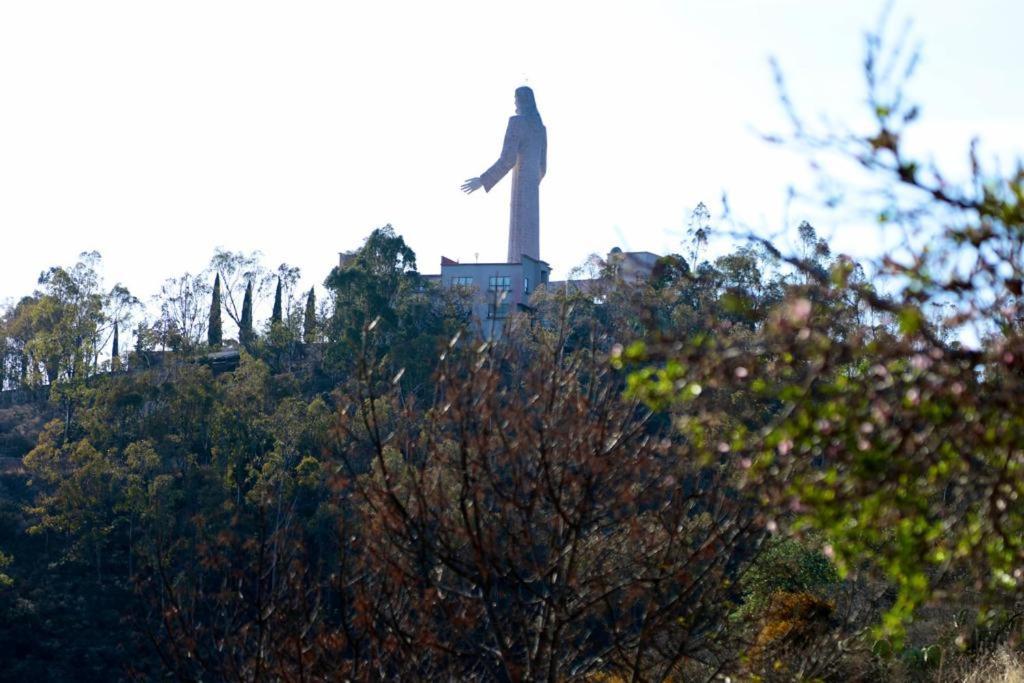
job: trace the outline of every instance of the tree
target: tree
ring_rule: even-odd
[[[54,531],[73,537],[72,552],[77,557],[93,563],[98,583],[104,580],[105,555],[110,545],[110,538],[117,528],[118,513],[116,502],[123,473],[116,461],[99,452],[87,439],[69,440],[67,424],[55,419],[47,425],[35,447],[24,459],[25,468],[50,489],[38,497],[34,511],[39,521],[28,533]]]
[[[273,274],[262,262],[262,255],[258,250],[250,253],[228,251],[218,248],[211,259],[209,268],[220,275],[222,280],[224,309],[239,328],[243,327],[244,300],[240,306],[239,300],[243,298],[243,292],[248,292],[250,307],[255,299],[262,299],[273,280]],[[252,323],[250,317],[250,328]]]
[[[119,325],[117,321],[114,321],[113,336],[111,351],[111,369],[115,371],[119,370],[121,364],[119,344]]]
[[[293,312],[296,306],[293,296],[296,286],[301,276],[301,272],[299,268],[283,263],[276,268],[276,274],[278,285],[282,292],[282,314],[281,318],[284,323],[289,324],[293,317]]]
[[[5,378],[8,383],[16,388],[38,383],[37,375],[38,367],[30,357],[28,346],[34,334],[30,311],[37,301],[36,297],[27,296],[20,299],[17,304],[5,312],[2,321],[2,327],[5,341],[3,363]]]
[[[699,266],[701,253],[707,247],[711,234],[710,220],[711,216],[710,211],[704,203],[700,202],[692,211],[686,233],[690,240],[690,263],[694,267]]]
[[[121,362],[115,342],[121,323],[130,326],[136,315],[142,314],[143,308],[141,302],[125,287],[118,282],[105,296],[103,302],[103,319],[101,325],[97,328],[94,352],[94,370],[99,372],[100,364],[100,356],[108,341],[111,343],[111,368],[116,364],[119,368]]]
[[[419,289],[420,279],[416,269],[415,254],[395,232],[391,225],[374,230],[366,240],[363,247],[349,255],[343,266],[336,267],[327,278],[324,285],[336,292],[336,313],[332,322],[332,334],[338,338],[342,337],[354,341],[361,337],[363,327],[379,316],[383,325],[390,330],[398,323],[399,305],[405,296]]]
[[[255,335],[253,325],[253,289],[251,280],[246,286],[239,322],[239,341],[243,348],[251,350],[255,341]]]
[[[276,287],[271,319],[271,324],[280,324],[283,322],[282,301],[282,283],[280,278],[278,278]]]
[[[312,286],[307,296],[305,306],[303,324],[303,341],[307,344],[315,343],[318,339],[318,329],[315,291]]]
[[[118,284],[108,292],[104,292],[99,271],[100,255],[95,252],[81,253],[78,263],[68,268],[55,266],[42,273],[37,284],[41,286],[32,296],[23,298],[13,309],[6,312],[2,326],[2,358],[0,375],[17,376],[19,384],[45,382],[50,385],[77,383],[100,370],[100,358],[112,336],[115,321],[130,320],[139,311],[140,303],[126,288]]]
[[[880,576],[895,586],[895,599],[882,621],[882,630],[898,640],[917,607],[941,595],[953,576],[967,577],[986,589],[990,604],[978,617],[989,623],[1024,592],[1024,418],[1018,397],[1024,393],[1024,299],[1024,168],[1005,175],[986,168],[973,148],[968,152],[974,177],[959,186],[937,168],[910,155],[903,143],[920,109],[905,98],[904,83],[918,61],[915,53],[886,48],[878,33],[868,36],[865,69],[872,126],[863,132],[818,133],[803,125],[784,92],[782,98],[796,124],[789,141],[812,150],[835,150],[862,165],[880,191],[873,201],[880,226],[898,226],[913,238],[873,264],[874,282],[867,283],[849,258],[834,258],[806,221],[798,230],[803,253],[787,255],[762,238],[750,237],[796,276],[781,291],[782,299],[763,324],[738,337],[731,319],[715,316],[698,336],[653,334],[622,356],[645,366],[631,377],[631,393],[659,406],[672,405],[687,417],[676,422],[686,439],[711,459],[723,452],[750,464],[750,482],[779,513],[773,523],[795,530],[814,528],[826,539],[841,571]],[[757,421],[737,420],[724,398],[767,408]],[[879,324],[860,326],[862,308],[872,311]]]
[[[81,253],[79,262],[70,268],[53,267],[40,275],[41,294],[32,312],[35,332],[28,346],[29,354],[43,361],[50,385],[62,379],[68,381],[84,378],[93,367],[98,344],[98,332],[104,321],[103,314],[104,300],[98,268],[100,256],[97,252]]]
[[[162,283],[160,293],[156,296],[160,306],[160,316],[150,331],[139,326],[140,336],[137,343],[143,348],[150,348],[158,343],[167,349],[185,353],[189,353],[200,346],[205,339],[210,344],[210,326],[211,320],[219,325],[221,319],[220,308],[213,305],[213,288],[208,279],[208,273],[192,274],[185,272],[181,276],[169,278]],[[217,337],[222,340],[222,327],[217,326]],[[151,335],[155,338],[147,341],[146,337]]]
[[[426,391],[433,370],[432,363],[442,345],[468,323],[468,317],[451,316],[447,299],[421,277],[416,270],[415,254],[388,224],[371,232],[362,247],[348,256],[343,266],[335,267],[324,283],[334,297],[334,310],[327,324],[326,360],[339,376],[351,373],[362,354],[367,353],[378,362],[383,361],[396,373],[404,368],[407,385],[414,391]],[[374,334],[366,336],[372,325]]]
[[[677,284],[690,274],[690,267],[686,260],[679,254],[670,254],[658,258],[651,272],[650,281],[653,287],[658,288],[670,287]]]
[[[219,272],[215,277],[212,294],[209,316],[208,331],[208,343],[211,348],[216,348],[220,346],[223,340],[221,318],[222,303],[221,298],[221,282]]]
[[[585,680],[599,675],[646,681],[713,675],[736,656],[728,633],[720,628],[733,606],[732,589],[755,551],[762,530],[752,510],[735,491],[731,467],[703,471],[636,402],[620,400],[621,385],[602,358],[583,349],[573,354],[560,345],[567,331],[559,329],[550,341],[533,342],[517,333],[497,346],[450,347],[439,369],[437,401],[422,414],[404,404],[392,383],[362,376],[343,405],[336,430],[344,436],[334,457],[344,462],[359,507],[358,538],[365,580],[355,587],[355,602],[377,670],[390,677],[409,678],[428,671],[434,677],[464,680]]]

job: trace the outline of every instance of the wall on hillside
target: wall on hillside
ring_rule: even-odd
[[[35,403],[44,403],[48,400],[50,387],[48,386],[42,386],[31,388],[0,391],[0,409],[21,405]]]

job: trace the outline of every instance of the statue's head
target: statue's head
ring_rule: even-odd
[[[533,91],[529,86],[521,86],[515,90],[515,98],[516,112],[518,115],[539,116],[539,115]]]

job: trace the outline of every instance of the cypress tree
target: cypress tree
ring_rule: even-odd
[[[252,282],[248,281],[244,296],[242,310],[239,325],[239,340],[243,347],[249,350],[254,340],[252,310]]]
[[[119,344],[119,325],[117,321],[114,322],[112,345],[111,358],[111,366],[112,370],[116,371],[120,369]]]
[[[304,316],[303,339],[306,344],[310,344],[316,342],[316,329],[317,325],[316,318],[316,311],[315,292],[312,286],[307,297]]]
[[[221,290],[219,272],[215,279],[209,316],[208,335],[208,342],[211,347],[218,347],[222,345],[221,305]]]
[[[282,306],[282,281],[278,278],[271,320],[272,325],[282,323],[283,319]]]

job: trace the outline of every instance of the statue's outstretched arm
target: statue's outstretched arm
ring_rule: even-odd
[[[487,192],[512,169],[516,162],[519,142],[517,126],[514,117],[509,120],[500,157],[491,167],[480,176],[480,181]]]

